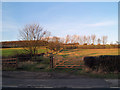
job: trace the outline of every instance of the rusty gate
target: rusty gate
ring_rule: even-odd
[[[73,57],[65,58],[58,56],[59,57],[55,57],[54,56],[53,61],[54,68],[79,68],[85,65],[83,63],[83,58],[73,58],[75,57],[71,58]]]
[[[2,59],[2,67],[3,69],[7,67],[17,68],[17,58],[9,58],[7,59]],[[1,60],[1,59],[0,58],[0,60]]]

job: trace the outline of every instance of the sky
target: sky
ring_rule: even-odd
[[[22,30],[26,24],[35,24],[33,23],[40,24],[44,29],[45,30],[50,31],[52,36],[54,36],[65,37],[67,34],[72,35],[79,35],[81,36],[86,35],[86,36],[90,35],[95,34],[96,36],[101,38],[103,35],[108,36],[108,43],[114,42],[118,41],[118,3],[116,2],[3,2],[2,5],[2,29],[0,32],[2,32],[2,41],[14,41],[19,39],[19,30]]]

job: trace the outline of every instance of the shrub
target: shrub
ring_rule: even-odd
[[[114,71],[120,72],[120,55],[113,55],[115,56],[111,55],[103,55],[105,56],[93,57],[86,57],[84,58],[84,62],[85,66],[93,70],[100,71],[98,70],[105,72],[116,72]]]
[[[87,66],[87,67],[92,69],[93,70],[97,69],[98,63],[99,65],[97,58],[98,57],[85,57],[84,60],[84,65]]]
[[[82,49],[101,49],[114,48],[119,48],[120,46],[116,45],[92,45],[94,44],[88,45],[86,43],[83,45],[64,45],[64,47],[62,48],[67,49],[77,49],[75,48]]]
[[[112,72],[116,71],[120,72],[120,65],[119,67],[120,63],[120,55],[116,56],[118,55],[114,56],[110,55],[112,56],[106,55],[104,56],[100,56],[99,59],[99,65],[100,63],[99,68],[103,70],[103,71]]]
[[[19,54],[13,57],[17,57],[19,61],[19,62],[30,61],[30,60],[35,61],[39,61],[37,62],[41,61],[41,56],[42,58],[45,53],[39,53],[41,54],[36,54],[31,56],[30,54]]]
[[[84,45],[87,45],[87,43],[84,43]]]
[[[29,54],[20,54],[16,56],[20,62],[27,61],[31,60],[31,55]]]

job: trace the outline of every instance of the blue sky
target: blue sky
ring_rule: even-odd
[[[116,2],[71,2],[20,2],[3,2],[2,5],[2,26],[2,41],[6,41],[17,40],[19,39],[19,30],[20,30],[27,24],[31,24],[36,23],[41,25],[46,30],[50,31],[52,35],[52,36],[56,36],[65,37],[67,34],[72,35],[76,34],[81,36],[86,35],[96,34],[97,37],[102,37],[100,36],[107,35],[108,37],[108,41],[109,43],[118,41],[118,3]]]

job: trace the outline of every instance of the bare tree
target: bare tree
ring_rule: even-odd
[[[81,36],[79,36],[78,41],[79,39],[79,44],[82,45],[83,45],[83,37]]]
[[[74,35],[69,37],[71,38],[70,39],[71,43],[74,43]]]
[[[47,31],[44,38],[43,36],[42,39],[43,40],[49,42],[50,38],[51,32]]]
[[[91,43],[91,39],[90,36],[87,36],[87,44],[89,45]]]
[[[56,43],[60,42],[60,38],[55,36],[52,38],[52,41]]]
[[[51,32],[47,31],[44,38],[43,36],[42,39],[44,42],[45,40],[47,44],[46,47],[46,52],[48,53],[49,50],[48,47],[49,49],[48,45],[51,38],[50,39]]]
[[[88,38],[84,35],[83,39],[84,45],[86,43],[87,39]]]
[[[98,45],[100,45],[101,41],[101,39],[99,37],[97,40]]]
[[[91,39],[94,46],[96,38],[96,37],[95,33],[94,35],[91,35]]]
[[[119,45],[120,43],[119,41],[116,41],[116,44]]]
[[[75,35],[75,43],[79,43],[79,35]]]
[[[67,35],[66,38],[65,43],[67,44],[70,40],[70,35]]]
[[[102,42],[104,46],[107,42],[107,38],[109,37],[105,36],[102,36]]]
[[[52,37],[50,42],[49,43],[49,49],[55,51],[59,51],[61,47],[62,42],[61,44],[60,39],[60,38],[55,36],[53,37]]]
[[[113,45],[113,42],[110,42],[110,45]]]
[[[79,36],[77,35],[72,35],[70,39],[71,41],[71,43],[78,43],[79,41]]]
[[[60,39],[60,43],[64,44],[66,41],[64,37],[61,37]]]
[[[29,52],[31,56],[32,55],[34,54],[34,56],[37,52],[38,50],[38,46],[39,48],[41,43],[42,45],[42,38],[45,37],[45,36],[47,32],[48,31],[44,31],[42,27],[38,24],[29,24],[31,25],[27,25],[21,30],[20,31],[19,35],[20,33],[20,40],[23,41],[23,45],[22,46],[26,52],[27,50],[28,54]]]

